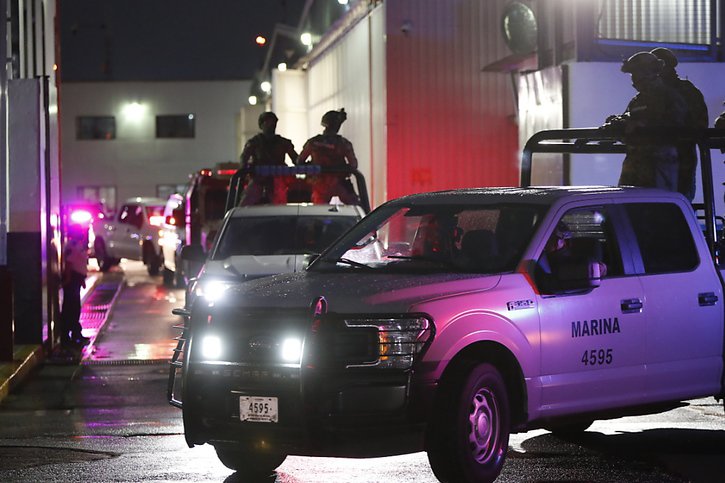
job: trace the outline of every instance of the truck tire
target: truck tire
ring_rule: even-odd
[[[243,476],[258,477],[266,477],[272,474],[277,467],[281,465],[286,458],[286,454],[273,451],[269,452],[263,452],[240,448],[215,447],[216,452],[219,459],[227,468],[237,471]]]
[[[108,256],[104,239],[102,238],[96,238],[94,242],[94,249],[95,257],[99,266],[100,272],[108,272],[114,264],[112,259]]]
[[[500,372],[492,364],[482,363],[460,369],[445,383],[439,388],[440,399],[437,405],[438,413],[431,420],[426,439],[426,449],[431,467],[436,477],[443,482],[493,482],[501,471],[508,446],[510,430],[510,411],[506,387]]]
[[[174,284],[174,274],[171,270],[164,266],[162,270],[162,273],[163,285],[168,288],[173,288]]]
[[[148,242],[145,242],[143,248],[144,251],[143,256],[144,263],[146,264],[147,270],[149,275],[154,276],[158,275],[160,270],[161,262],[161,258],[156,252],[152,244]]]

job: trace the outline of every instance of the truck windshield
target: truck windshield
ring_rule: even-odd
[[[513,271],[518,263],[545,211],[545,207],[537,205],[511,204],[507,205],[462,206],[432,205],[381,208],[367,217],[312,265],[311,270],[346,270],[365,269],[402,272],[437,272],[492,273]]]
[[[231,218],[223,230],[212,256],[215,261],[234,256],[252,256],[306,254],[319,253],[358,221],[357,217],[337,216],[261,216],[255,217]]]

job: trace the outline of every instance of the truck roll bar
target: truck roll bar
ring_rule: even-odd
[[[625,135],[624,130],[608,126],[596,128],[546,130],[535,133],[526,143],[522,153],[520,183],[521,188],[531,186],[533,153],[594,154],[626,153],[627,140],[636,139],[638,143],[645,142],[655,144],[695,144],[698,150],[703,189],[703,207],[705,214],[706,239],[712,256],[716,256],[715,240],[716,236],[712,165],[710,153],[711,148],[725,150],[725,130],[721,129],[641,128]]]
[[[370,203],[365,179],[361,172],[348,166],[343,166],[337,167],[306,164],[294,166],[282,165],[266,165],[248,166],[238,169],[231,178],[229,188],[225,209],[227,211],[238,205],[241,200],[241,192],[243,187],[243,183],[246,177],[251,174],[263,176],[292,176],[301,175],[312,176],[322,174],[339,174],[352,175],[355,179],[357,194],[360,200],[360,205],[366,213],[370,213]]]

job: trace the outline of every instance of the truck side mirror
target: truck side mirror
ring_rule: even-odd
[[[205,254],[201,245],[199,244],[193,244],[189,245],[186,245],[181,248],[181,253],[180,253],[182,260],[190,262],[198,262],[203,263],[206,258],[206,254]]]
[[[556,272],[556,278],[560,289],[564,291],[592,289],[600,286],[602,275],[600,265],[597,261],[589,259],[574,259],[561,263]]]
[[[183,208],[177,208],[172,211],[172,214],[166,217],[165,222],[167,225],[171,225],[177,227],[181,227],[185,226],[185,214]]]

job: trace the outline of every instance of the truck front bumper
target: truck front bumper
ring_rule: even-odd
[[[184,415],[188,444],[239,445],[257,448],[273,446],[286,453],[362,456],[420,451],[422,447],[423,423],[435,386],[415,386],[412,371],[384,371],[367,368],[357,368],[340,371],[324,371],[299,367],[222,365],[197,363],[191,365],[185,382]],[[276,422],[253,422],[240,420],[240,397],[276,397],[278,417]]]

